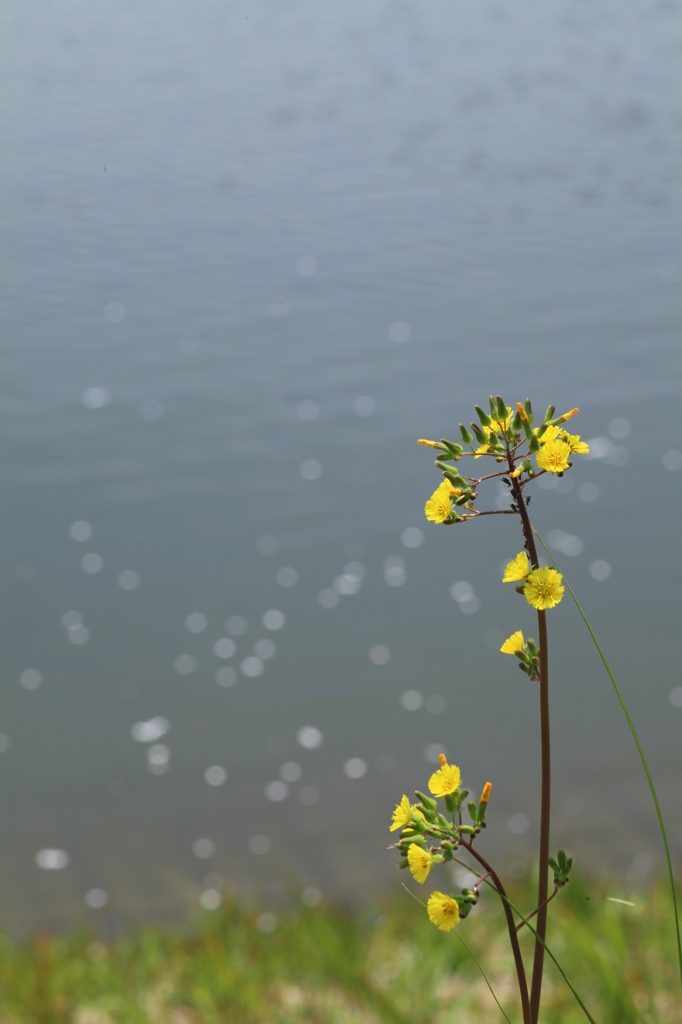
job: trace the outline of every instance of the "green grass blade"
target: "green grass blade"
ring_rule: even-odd
[[[631,731],[647,778],[655,809],[664,846],[673,905],[675,921],[680,981],[682,985],[682,940],[672,864],[667,835],[655,787],[643,749],[626,704],[606,658],[585,613],[572,590],[564,575],[563,581],[571,596],[597,650],[612,684]],[[534,531],[542,547],[556,569],[560,571],[558,565],[541,538],[538,533]]]

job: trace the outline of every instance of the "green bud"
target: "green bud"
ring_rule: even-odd
[[[545,414],[544,419],[545,422],[551,420],[554,415],[555,411],[555,405],[549,405]]]
[[[463,450],[462,446],[458,443],[450,442],[442,438],[442,442],[455,457],[461,456]]]
[[[454,813],[457,809],[457,802],[454,795],[449,794],[445,796],[445,804],[446,808],[449,813]]]
[[[428,823],[433,823],[437,820],[437,816],[436,812],[432,809],[421,805],[417,805],[424,815],[425,818]]]
[[[497,407],[498,413],[497,417],[502,423],[506,419],[508,414],[506,405],[502,397],[498,395],[497,398]]]
[[[440,826],[445,829],[451,830],[452,826],[446,817],[439,812],[437,816],[437,821]]]
[[[476,827],[465,825],[457,826],[458,831],[463,834],[472,835],[476,834]]]
[[[496,400],[494,396],[489,396],[489,400],[490,414],[493,419],[498,419],[498,412],[497,407]]]
[[[477,821],[478,810],[476,802],[472,800],[468,802],[468,808],[470,816],[473,821]]]
[[[535,422],[534,421],[534,416],[532,410],[531,403],[530,399],[526,399],[524,403],[524,407],[528,418],[531,423]]]
[[[402,835],[397,847],[402,851],[404,847],[414,844],[421,846],[424,846],[426,841],[424,835],[418,833],[406,835]]]
[[[526,439],[530,441],[534,438],[534,434],[528,419],[522,420],[522,421],[522,423],[524,432]]]
[[[478,416],[482,426],[489,427],[491,422],[490,416],[488,416],[480,406],[476,405],[475,410]]]
[[[543,422],[537,429],[537,438],[541,438],[548,429],[548,422]]]
[[[466,486],[465,480],[461,477],[457,468],[449,466],[444,459],[437,459],[435,465],[444,473],[458,486]],[[449,457],[454,459],[454,456]]]
[[[473,441],[473,435],[466,429],[464,425],[460,423],[459,427],[462,438],[465,445],[471,445]]]
[[[486,435],[478,424],[472,421],[470,425],[477,440],[481,444],[485,444],[487,441]]]
[[[454,847],[453,848],[453,843],[449,840],[442,840],[440,845],[443,851],[452,851]]]
[[[512,429],[516,432],[520,432],[523,426],[523,422],[519,413],[518,409],[514,414],[511,421],[511,425]]]
[[[540,444],[538,439],[536,435],[533,435],[529,440],[529,452],[536,453],[540,448]]]
[[[427,808],[433,811],[436,811],[438,807],[437,801],[420,791],[415,791],[415,794],[421,803],[423,810]]]
[[[410,862],[406,859],[403,860],[398,863],[398,868],[402,870],[408,867]]]
[[[453,860],[453,852],[452,847],[448,848],[446,847],[442,847],[443,851],[443,855],[441,860],[445,862],[449,862]]]

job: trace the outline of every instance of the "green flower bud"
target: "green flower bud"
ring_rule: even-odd
[[[464,425],[460,423],[459,427],[462,438],[465,445],[471,445],[473,441],[473,435],[466,429]]]
[[[427,808],[433,811],[436,811],[438,807],[437,801],[420,791],[415,791],[415,795],[419,800],[424,810]]]
[[[476,405],[475,410],[478,416],[482,426],[489,427],[491,422],[490,416],[484,412],[480,406]]]
[[[467,804],[470,816],[473,821],[477,821],[478,808],[476,802],[472,800]]]
[[[451,442],[441,438],[441,441],[454,456],[457,457],[461,455],[463,450],[462,446],[457,443]]]
[[[461,826],[457,826],[457,829],[460,833],[468,835],[472,835],[476,834],[476,828],[472,826],[463,825]]]
[[[546,411],[544,418],[545,423],[550,420],[551,420],[554,415],[555,411],[555,405],[549,405]]]
[[[473,421],[472,421],[470,425],[478,442],[481,444],[487,444],[487,438],[485,434],[479,425]]]
[[[524,407],[528,418],[531,423],[535,422],[534,421],[534,416],[532,410],[531,403],[530,399],[526,399],[524,403]]]
[[[514,413],[511,422],[511,426],[514,431],[517,432],[521,431],[523,423],[520,415],[518,411]]]
[[[502,397],[498,395],[497,398],[497,414],[496,418],[503,422],[506,420],[508,414],[506,405]]]

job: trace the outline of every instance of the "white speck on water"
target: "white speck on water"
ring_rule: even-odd
[[[622,417],[615,417],[608,423],[608,432],[613,439],[621,440],[627,437],[631,431],[631,426],[628,420]]]
[[[311,277],[316,275],[319,270],[319,261],[315,256],[309,255],[303,255],[296,260],[296,272],[303,277]]]
[[[141,576],[136,570],[128,569],[123,571],[118,575],[117,582],[118,584],[123,590],[130,591],[137,589],[141,583]]]
[[[358,593],[361,588],[361,578],[355,574],[346,572],[334,578],[332,590],[342,596],[351,596]]]
[[[299,780],[302,774],[302,767],[296,762],[290,761],[283,764],[280,769],[279,773],[282,780],[289,783],[293,783]]]
[[[382,666],[388,663],[391,657],[391,653],[388,647],[382,644],[377,644],[372,647],[369,652],[369,658],[372,663],[378,666]]]
[[[676,687],[670,691],[669,696],[669,700],[671,704],[675,707],[682,708],[682,687]]]
[[[305,906],[312,907],[318,906],[322,900],[322,893],[316,886],[307,886],[302,892],[300,896],[301,901]]]
[[[215,765],[208,767],[204,773],[204,778],[207,784],[214,787],[222,785],[227,781],[227,771],[221,766]]]
[[[90,523],[82,520],[76,521],[69,526],[69,534],[72,540],[79,542],[87,541],[92,535],[93,529]]]
[[[414,549],[418,548],[423,544],[425,537],[424,533],[419,527],[407,527],[401,534],[401,542],[403,546],[409,549]]]
[[[256,835],[249,840],[248,847],[251,853],[257,856],[261,856],[266,854],[271,851],[272,845],[271,840],[267,837],[263,835]]]
[[[589,567],[589,574],[595,581],[604,581],[610,577],[612,572],[612,567],[607,561],[600,559],[592,562]]]
[[[390,340],[396,343],[405,343],[410,339],[412,332],[409,324],[404,321],[395,321],[390,327],[388,333]]]
[[[228,659],[234,655],[237,649],[234,640],[228,637],[224,637],[218,639],[213,646],[213,650],[216,656],[222,659]]]
[[[559,529],[555,529],[550,531],[547,538],[549,546],[568,556],[579,556],[584,550],[585,545],[581,538],[574,536]]]
[[[111,403],[112,397],[110,392],[105,387],[91,387],[82,393],[82,403],[86,408],[94,410],[106,407]]]
[[[90,637],[90,633],[86,626],[82,624],[76,624],[69,627],[67,631],[68,640],[75,645],[81,645],[87,643]]]
[[[259,538],[256,542],[256,548],[259,554],[266,557],[273,555],[278,549],[278,545],[276,539],[268,534]]]
[[[402,694],[400,701],[403,708],[408,711],[414,711],[418,710],[422,707],[424,700],[423,696],[419,691],[413,690],[409,690]]]
[[[20,684],[26,689],[31,690],[40,687],[43,681],[43,676],[41,672],[36,669],[31,668],[23,671],[19,678]]]
[[[307,749],[315,749],[321,746],[323,739],[321,731],[317,728],[313,726],[304,726],[297,732],[297,740],[300,745]]]
[[[189,675],[195,672],[197,668],[197,661],[191,654],[181,654],[174,659],[173,666],[176,672],[181,675]]]
[[[70,858],[68,853],[62,849],[54,848],[43,848],[36,854],[35,861],[38,867],[44,870],[62,870],[69,864]]]
[[[150,769],[165,769],[169,766],[170,760],[170,751],[166,745],[156,743],[147,750],[147,761]]]
[[[235,615],[227,619],[225,626],[226,631],[232,636],[234,637],[242,635],[246,632],[248,625],[247,621],[243,616]]]
[[[327,609],[331,609],[337,606],[340,600],[339,595],[333,588],[326,588],[319,592],[317,600],[321,607]]]
[[[83,614],[76,610],[70,610],[65,612],[61,620],[63,625],[67,630],[79,625],[83,624]]]
[[[312,459],[307,459],[300,465],[299,470],[300,476],[307,481],[315,481],[321,477],[323,470],[322,464],[318,460]]]
[[[133,739],[141,743],[155,742],[167,734],[170,728],[170,724],[168,719],[162,716],[156,716],[148,720],[136,722],[131,728],[130,732]]]
[[[289,588],[295,585],[298,580],[298,573],[291,567],[281,567],[276,574],[276,581],[282,588]]]
[[[281,629],[285,623],[285,616],[279,609],[270,609],[262,616],[262,623],[265,628],[274,631]]]
[[[391,556],[384,561],[384,580],[387,585],[394,587],[402,586],[407,581],[407,574],[404,560],[399,556]]]
[[[344,766],[344,772],[349,779],[360,779],[367,773],[367,764],[363,759],[356,757],[348,760]]]
[[[259,915],[256,921],[256,928],[262,933],[267,934],[271,934],[277,929],[279,921],[277,915],[272,912],[266,911]]]
[[[108,903],[108,894],[103,888],[94,888],[87,891],[84,898],[84,900],[87,906],[91,909],[95,910],[103,908]]]
[[[425,703],[426,710],[428,713],[436,715],[444,713],[447,707],[447,703],[444,697],[437,694],[428,696]]]
[[[319,801],[320,797],[319,789],[312,785],[304,785],[301,789],[298,795],[299,801],[306,806],[313,806]]]
[[[210,859],[215,853],[217,848],[215,842],[209,838],[204,837],[196,839],[192,845],[192,851],[195,856],[200,859]]]
[[[268,799],[274,802],[280,802],[287,798],[289,794],[289,789],[285,782],[278,780],[274,780],[265,786],[265,794]]]
[[[232,666],[225,666],[216,671],[216,680],[219,685],[225,687],[230,687],[236,684],[238,680],[238,673]]]
[[[201,893],[199,900],[201,905],[204,909],[212,911],[217,909],[221,906],[222,898],[221,893],[216,889],[212,888],[208,888]]]
[[[100,572],[104,565],[104,561],[101,555],[92,551],[81,558],[81,567],[83,571],[89,574],[94,574]]]
[[[370,396],[360,396],[354,400],[354,412],[361,417],[369,417],[375,413],[377,406],[376,401]]]
[[[262,660],[256,656],[248,656],[241,662],[240,667],[242,674],[251,678],[255,678],[259,676],[263,673],[265,667]]]
[[[188,615],[185,620],[185,626],[190,633],[198,634],[206,630],[208,624],[208,620],[206,615],[200,612],[193,612]]]
[[[318,417],[320,410],[318,403],[311,399],[305,399],[298,403],[296,410],[296,415],[303,421],[313,421]]]
[[[5,753],[10,747],[11,743],[10,738],[6,735],[0,732],[0,754]]]
[[[515,813],[510,816],[507,821],[508,830],[514,834],[523,834],[529,830],[530,822],[527,816],[521,813]]]
[[[662,457],[662,464],[665,469],[672,472],[676,472],[682,469],[682,452],[678,450],[667,450]]]
[[[580,484],[577,490],[578,499],[586,503],[591,503],[597,500],[600,495],[600,488],[595,483],[589,482]]]
[[[275,656],[277,649],[273,641],[268,638],[264,638],[257,641],[254,646],[254,656],[263,660],[269,660]]]

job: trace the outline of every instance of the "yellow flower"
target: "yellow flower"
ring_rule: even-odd
[[[416,843],[412,843],[409,847],[407,857],[410,871],[412,875],[418,883],[423,884],[425,881],[433,865],[433,857],[430,852],[420,847]]]
[[[503,644],[499,650],[503,653],[514,655],[519,651],[523,651],[525,647],[525,643],[522,631],[518,630],[507,639]]]
[[[569,464],[568,459],[572,450],[570,446],[565,440],[558,439],[545,442],[537,454],[537,463],[540,468],[551,473],[562,473],[569,468]]]
[[[558,604],[562,599],[564,591],[562,584],[563,577],[556,569],[548,567],[541,567],[532,571],[527,578],[524,590],[525,599],[535,608],[541,610],[552,608]]]
[[[447,932],[451,931],[459,921],[460,917],[459,905],[455,899],[451,897],[436,891],[430,895],[427,905],[427,910],[430,921],[440,930]]]
[[[451,515],[451,509],[450,496],[453,492],[453,488],[451,484],[444,480],[430,498],[425,504],[425,514],[427,519],[435,523],[442,523],[449,519]]]
[[[432,441],[427,439],[418,439],[418,444],[428,446],[437,449],[442,449],[443,445],[437,442]]]
[[[412,807],[407,796],[403,795],[402,799],[393,812],[393,816],[392,823],[390,827],[390,831],[394,831],[403,828],[410,823],[412,816]]]
[[[452,765],[448,765],[442,754],[441,768],[432,774],[429,780],[428,785],[429,790],[434,796],[441,797],[455,793],[459,785],[461,775],[459,767]]]
[[[580,435],[572,435],[567,432],[562,430],[559,434],[560,439],[568,444],[571,452],[578,454],[589,454],[589,445],[585,442],[581,441]]]
[[[480,800],[480,805],[486,805],[489,799],[490,794],[492,787],[492,783],[486,782],[484,786]]]
[[[514,582],[523,580],[527,577],[531,570],[531,566],[526,551],[521,551],[515,558],[508,563],[504,572],[503,578],[502,582]]]

